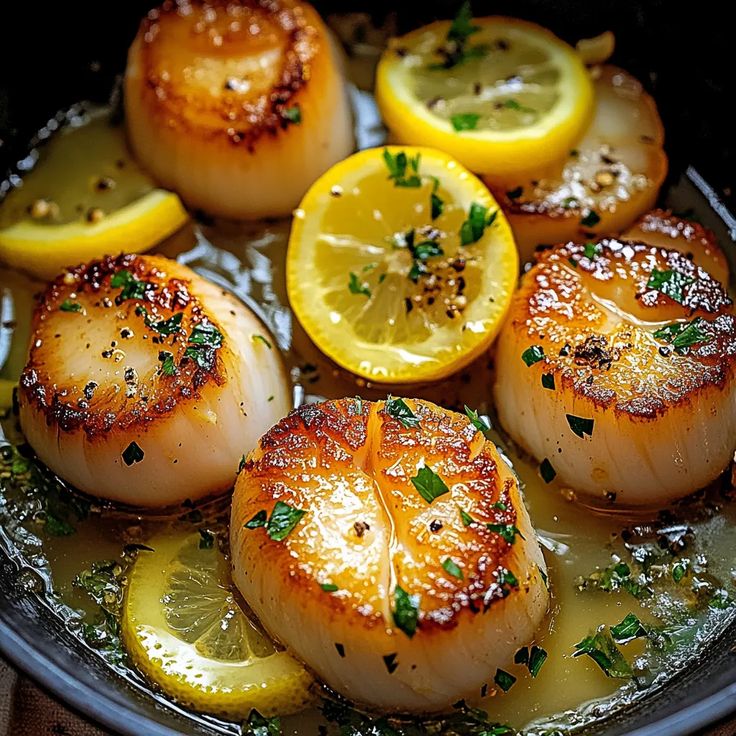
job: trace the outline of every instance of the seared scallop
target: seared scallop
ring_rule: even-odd
[[[231,517],[231,546],[234,582],[270,633],[312,668],[327,685],[353,701],[386,711],[443,711],[461,698],[478,697],[484,685],[492,687],[497,668],[509,665],[519,647],[529,643],[547,611],[548,598],[544,560],[522,499],[517,479],[492,443],[464,417],[425,401],[392,399],[375,403],[353,398],[300,407],[268,432],[248,458],[236,484]]]
[[[486,180],[504,210],[514,232],[522,261],[531,261],[536,245],[585,240],[589,233],[615,234],[630,226],[636,218],[653,207],[667,170],[667,158],[663,149],[664,131],[655,103],[638,81],[622,69],[608,65],[591,70],[595,77],[596,106],[594,119],[583,137],[562,163],[536,171],[514,182]]]
[[[226,218],[243,219],[288,215],[311,184],[329,167],[349,154],[353,147],[352,123],[345,81],[337,54],[325,25],[311,5],[295,0],[168,0],[147,14],[129,51],[125,80],[126,121],[130,143],[141,164],[166,187],[177,191],[188,205]]]
[[[43,463],[76,488],[91,495],[139,506],[164,506],[226,490],[233,485],[243,450],[253,448],[261,434],[288,411],[290,399],[281,359],[262,324],[241,302],[180,264],[161,257],[124,255],[89,263],[60,275],[44,292],[33,316],[30,352],[19,386],[20,421],[26,437]]]
[[[662,505],[693,492],[714,480],[728,465],[736,448],[736,324],[732,302],[724,288],[686,254],[639,242],[604,239],[596,243],[561,245],[539,254],[537,263],[524,276],[498,340],[495,397],[500,422],[513,439],[542,463],[541,473],[548,482],[555,474],[562,483],[601,504]]]

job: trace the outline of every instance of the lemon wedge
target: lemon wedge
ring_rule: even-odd
[[[132,158],[127,148],[123,128],[110,124],[108,110],[97,109],[56,134],[38,151],[38,159],[32,169],[22,178],[22,186],[10,192],[0,206],[0,261],[42,279],[51,279],[65,268],[108,254],[145,251],[180,228],[189,218],[177,194],[157,188]]]
[[[472,18],[467,2],[454,21],[439,21],[392,40],[378,64],[375,93],[382,115],[397,142],[433,146],[449,153],[473,171],[501,178],[546,165],[565,157],[588,123],[593,111],[593,88],[584,64],[574,49],[540,26],[513,18],[497,17]]]
[[[434,380],[445,377],[470,362],[490,345],[508,308],[518,272],[518,255],[507,221],[484,184],[448,155],[432,149],[387,147],[362,151],[335,165],[312,186],[295,213],[287,254],[287,289],[292,308],[310,338],[328,357],[348,370],[371,381],[400,384]]]
[[[122,620],[123,641],[136,666],[173,699],[196,710],[231,719],[244,719],[253,708],[265,716],[284,715],[302,710],[313,699],[309,690],[314,680],[301,664],[284,651],[279,651],[254,619],[244,613],[231,592],[228,564],[212,536],[188,533],[160,535],[147,542],[154,552],[141,552],[131,571],[125,597]]]

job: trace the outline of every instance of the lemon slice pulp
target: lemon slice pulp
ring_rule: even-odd
[[[298,712],[311,702],[310,686],[314,680],[302,665],[285,652],[278,650],[253,618],[245,614],[231,592],[228,564],[216,545],[203,545],[200,533],[188,534],[162,534],[148,542],[154,552],[141,552],[130,573],[123,610],[122,633],[126,647],[137,667],[164,691],[179,702],[197,710],[228,718],[245,718],[253,707],[266,716]]]
[[[520,20],[501,17],[466,18],[456,32],[458,20],[436,22],[393,40],[382,56],[377,70],[376,95],[383,117],[399,142],[433,146],[450,153],[471,170],[501,178],[551,163],[565,156],[590,120],[593,107],[592,85],[583,62],[573,49],[542,27]]]
[[[180,228],[189,217],[177,195],[155,187],[152,181],[139,167],[128,152],[122,127],[109,124],[109,111],[100,109],[56,134],[39,152],[35,166],[23,179],[20,187],[10,192],[0,206],[0,261],[43,279],[51,279],[65,268],[108,254],[145,251]]]
[[[451,157],[429,148],[392,148],[364,150],[336,165],[314,184],[296,211],[287,254],[287,288],[292,308],[311,339],[327,356],[351,372],[373,381],[400,384],[440,379],[466,365],[490,344],[509,305],[518,270],[518,257],[508,223],[485,186]]]

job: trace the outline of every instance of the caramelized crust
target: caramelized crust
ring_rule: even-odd
[[[33,317],[29,357],[20,381],[21,397],[40,411],[63,432],[73,432],[81,427],[90,438],[113,430],[126,431],[167,415],[183,404],[196,402],[206,384],[221,386],[225,380],[222,354],[228,347],[198,348],[199,361],[188,352],[192,335],[200,328],[209,326],[222,333],[214,316],[206,313],[197,297],[191,290],[191,272],[171,261],[153,256],[120,255],[82,265],[59,276],[41,296]],[[125,271],[147,286],[140,298],[123,298],[123,288],[111,286],[111,278]],[[163,334],[151,326],[174,319],[170,334]],[[170,354],[175,373],[164,372],[164,358]],[[85,380],[77,380],[72,364],[77,363]],[[62,356],[67,356],[61,369]]]
[[[323,64],[319,57],[327,42],[321,21],[309,4],[289,0],[167,0],[161,6],[151,11],[142,22],[139,33],[141,74],[146,88],[147,105],[169,127],[203,139],[220,139],[232,145],[251,149],[263,134],[274,136],[290,125],[289,110],[299,99],[299,93],[308,85],[315,64]],[[267,58],[268,64],[258,63]]]
[[[721,285],[683,253],[634,242],[605,239],[596,243],[594,257],[585,256],[592,244],[567,244],[541,253],[536,265],[526,274],[512,305],[508,329],[517,333],[523,344],[542,346],[545,358],[528,370],[554,374],[555,384],[598,406],[635,417],[652,419],[679,404],[692,403],[701,390],[720,389],[733,380],[736,369],[736,325],[731,300]],[[679,353],[652,333],[673,322],[698,319],[704,338]],[[654,271],[673,271],[691,282],[683,286],[680,302],[647,285]],[[525,370],[519,351],[519,370]]]

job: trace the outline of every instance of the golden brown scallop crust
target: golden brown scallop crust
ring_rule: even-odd
[[[545,357],[528,368],[554,375],[555,386],[561,385],[601,407],[610,408],[634,418],[650,419],[677,405],[694,405],[704,393],[721,390],[736,375],[736,323],[732,302],[723,287],[683,253],[629,241],[603,239],[595,243],[562,245],[539,252],[536,263],[524,277],[512,304],[507,328],[522,336],[526,347],[540,346]],[[683,320],[696,321],[704,337],[693,344],[675,351],[668,340],[652,336],[657,329]],[[675,299],[648,285],[654,271],[676,273],[681,282]]]
[[[32,405],[46,416],[47,422],[68,433],[82,428],[90,439],[113,430],[127,430],[167,415],[186,402],[195,402],[207,386],[220,386],[226,381],[221,353],[227,346],[212,347],[206,343],[223,342],[206,337],[212,329],[222,335],[216,320],[206,313],[191,287],[191,271],[165,258],[127,254],[83,264],[62,274],[41,295],[33,316],[29,356],[20,380],[20,400]],[[90,363],[103,361],[120,368],[121,380],[107,385],[76,382],[60,370],[57,364],[59,347],[64,340],[79,339],[88,328],[94,336],[99,320],[104,323],[103,334],[115,336],[103,344],[92,337],[78,349],[89,352]],[[141,347],[151,356],[148,362],[155,367],[145,376],[126,368],[126,350]],[[126,298],[124,286],[111,286],[114,275],[127,273],[141,284],[139,293]]]
[[[140,42],[141,68],[145,86],[143,93],[150,110],[168,126],[203,139],[217,139],[252,151],[259,138],[266,134],[275,136],[293,123],[290,114],[318,67],[330,61],[319,58],[328,42],[325,29],[318,15],[310,5],[293,0],[166,0],[162,5],[150,11],[141,24],[136,43]],[[239,56],[253,44],[282,51],[281,63],[267,91],[244,89],[239,79],[221,78],[217,94],[211,89],[193,90],[187,65],[191,60],[187,55],[179,66],[173,58],[161,48],[161,41],[176,23],[187,23],[188,36],[183,43],[200,44],[204,55],[226,60],[228,55]]]
[[[320,490],[320,482],[330,487],[330,478],[354,474],[368,479],[385,527],[392,534],[388,564],[392,572],[383,589],[383,597],[397,584],[410,595],[420,595],[419,628],[423,635],[455,627],[463,616],[482,614],[528,586],[538,569],[526,569],[522,549],[530,532],[514,537],[521,500],[516,478],[498,455],[494,445],[470,424],[467,418],[422,400],[405,400],[419,420],[418,426],[407,428],[385,411],[385,403],[350,398],[299,407],[269,431],[247,460],[238,478],[233,504],[232,527],[241,527],[260,511],[269,513],[278,500],[307,512],[285,541],[273,541],[262,528],[240,531],[240,549],[233,549],[234,564],[257,559],[288,584],[295,597],[309,600],[353,627],[394,626],[376,606],[367,606],[360,587],[327,596],[318,584],[319,559],[310,559],[309,540],[325,532],[321,521],[339,502],[332,493]],[[410,482],[420,460],[435,471],[451,490],[429,505]],[[346,544],[373,543],[373,530],[366,528],[358,509],[347,520]],[[449,557],[463,568],[462,580],[448,573],[443,564]],[[514,538],[512,543],[486,525],[497,525]],[[473,519],[466,527],[461,509]],[[381,578],[381,570],[374,570],[369,577]]]

